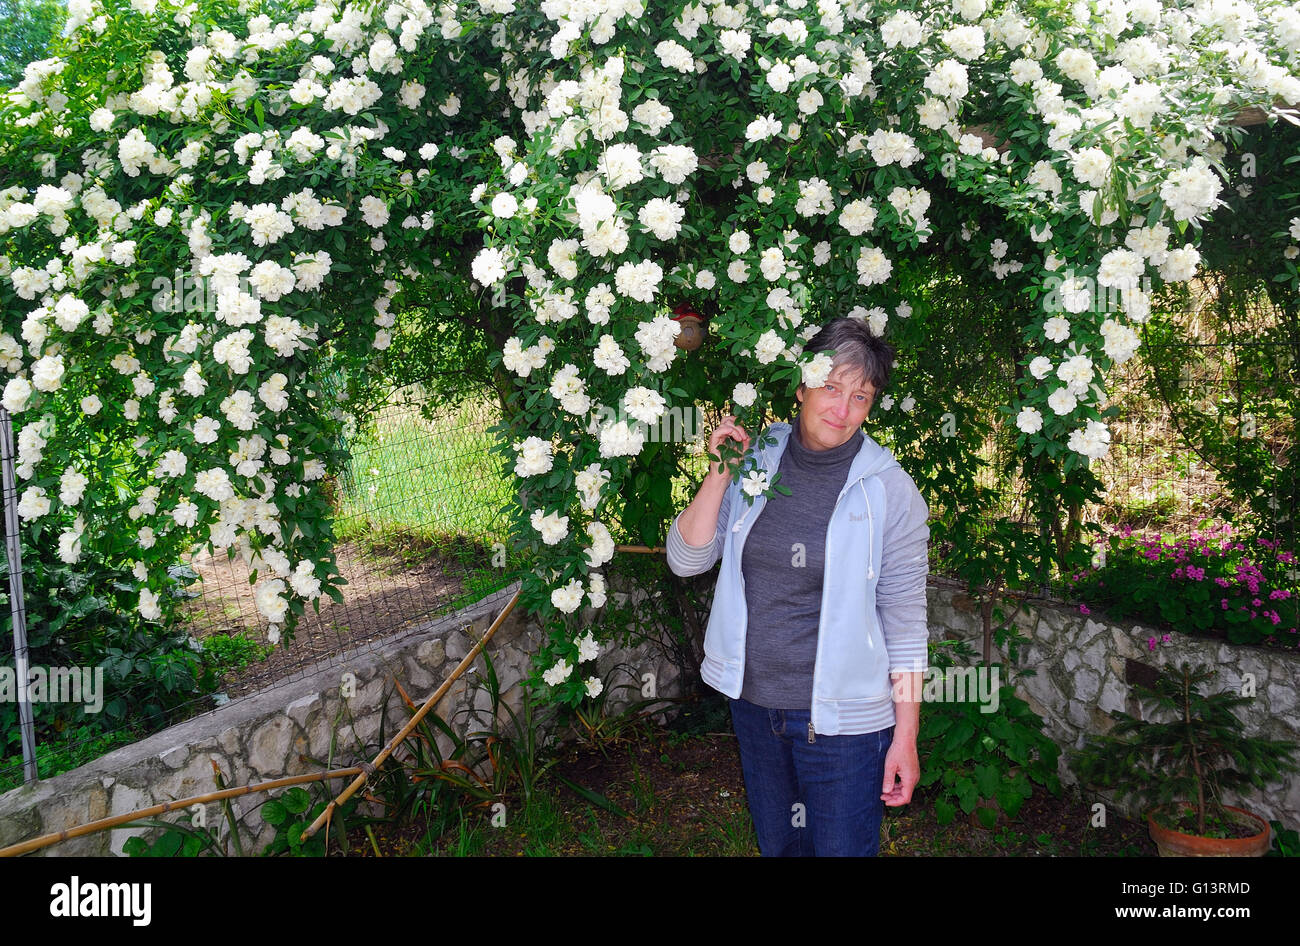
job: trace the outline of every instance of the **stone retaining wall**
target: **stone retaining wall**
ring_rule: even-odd
[[[319,665],[300,678],[242,698],[111,753],[72,771],[0,795],[0,847],[145,807],[216,791],[214,762],[230,787],[323,770],[305,757],[331,761],[334,769],[355,765],[378,753],[381,718],[387,712],[386,740],[411,718],[392,682],[397,679],[417,706],[427,699],[473,647],[509,601],[513,587],[486,598],[471,607],[388,640],[376,649],[353,652]],[[531,657],[545,636],[535,622],[512,610],[487,646],[506,702],[518,713]],[[485,668],[481,655],[436,706],[436,711],[462,734],[490,725],[490,698],[473,676]],[[679,672],[664,658],[645,648],[604,650],[596,662],[601,673],[622,662],[655,676],[657,696],[671,697],[678,692]],[[127,837],[150,830],[137,828],[106,831],[62,842],[44,850],[50,855],[119,855]],[[262,821],[259,807],[270,795],[258,793],[231,801],[244,829],[245,850],[262,850],[274,837],[274,829]],[[209,827],[222,821],[218,804],[210,803],[203,814]],[[346,783],[339,779],[331,784],[337,793]],[[621,703],[611,695],[611,710]]]
[[[1019,666],[1037,671],[1017,678],[1016,690],[1045,721],[1045,732],[1065,750],[1081,748],[1088,733],[1105,733],[1114,724],[1107,713],[1118,710],[1143,719],[1130,683],[1148,679],[1153,668],[1182,663],[1204,664],[1218,669],[1216,689],[1254,690],[1255,698],[1243,707],[1246,734],[1286,740],[1300,746],[1300,707],[1296,698],[1300,680],[1300,655],[1267,648],[1234,645],[1176,634],[1164,643],[1161,632],[1134,623],[1102,622],[1080,612],[1077,605],[1037,602],[1022,609],[1015,622],[1030,642],[1021,649]],[[953,582],[937,578],[929,588],[930,637],[969,640],[978,654],[982,643],[982,626],[978,606]],[[1300,776],[1294,774],[1264,790],[1226,799],[1289,826],[1300,826]],[[1078,783],[1065,764],[1064,752],[1058,768],[1064,784]]]
[[[97,819],[215,790],[214,761],[229,785],[243,785],[321,769],[306,756],[344,767],[372,757],[379,747],[381,716],[387,711],[387,737],[410,718],[392,684],[397,678],[417,705],[433,692],[484,633],[514,593],[509,588],[462,611],[391,639],[378,649],[345,654],[290,682],[240,699],[71,771],[0,796],[0,847]],[[1078,748],[1087,734],[1109,729],[1111,709],[1141,715],[1129,685],[1147,668],[1186,660],[1218,666],[1221,686],[1237,688],[1252,680],[1257,698],[1245,708],[1246,731],[1300,743],[1300,710],[1297,706],[1300,656],[1252,647],[1237,647],[1178,635],[1151,651],[1147,639],[1160,635],[1139,625],[1101,623],[1067,606],[1041,602],[1024,608],[1015,620],[1028,640],[1020,664],[1038,671],[1017,681],[1017,690],[1044,719],[1047,733],[1064,748]],[[544,637],[538,625],[512,612],[488,646],[506,701],[518,711],[530,657]],[[980,620],[976,605],[952,583],[938,578],[929,587],[931,638],[968,639],[979,648]],[[490,702],[470,671],[446,695],[436,710],[463,733],[489,724]],[[670,697],[682,691],[678,671],[666,658],[646,647],[603,653],[597,662],[601,671],[622,662],[655,676],[658,695]],[[1268,818],[1300,826],[1300,778],[1294,777],[1239,801]],[[63,842],[46,850],[53,855],[106,855],[120,853],[125,839],[146,829],[117,829]],[[257,794],[232,801],[254,851],[269,845],[275,831],[261,821],[258,807],[267,797]],[[1060,774],[1066,785],[1074,781],[1062,758]],[[216,804],[205,812],[209,825],[220,817]]]

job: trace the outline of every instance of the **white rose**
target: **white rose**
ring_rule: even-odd
[[[1026,407],[1018,414],[1016,422],[1019,429],[1026,434],[1033,434],[1038,432],[1043,427],[1043,421],[1041,413],[1036,408],[1030,407]]]
[[[767,472],[754,470],[747,474],[743,479],[741,485],[743,491],[748,495],[752,497],[756,497],[766,492],[769,486]]]
[[[568,679],[573,669],[565,660],[561,659],[554,665],[543,673],[543,681],[550,686],[556,686]]]
[[[491,211],[495,217],[506,219],[513,217],[518,210],[519,205],[517,200],[513,195],[503,192],[494,196],[491,203]]]
[[[1048,405],[1058,415],[1067,415],[1077,407],[1077,397],[1066,387],[1061,387],[1054,391],[1048,398]]]
[[[23,377],[13,377],[5,386],[3,397],[0,401],[6,409],[12,413],[19,413],[25,409],[32,393],[32,385]]]

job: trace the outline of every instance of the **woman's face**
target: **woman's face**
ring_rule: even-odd
[[[836,366],[831,371],[823,388],[809,388],[801,384],[795,395],[802,405],[800,435],[805,446],[816,451],[828,450],[842,445],[860,430],[867,417],[875,396],[875,390],[861,374],[843,366]]]

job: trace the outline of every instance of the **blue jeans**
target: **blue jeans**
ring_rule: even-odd
[[[817,736],[809,743],[810,711],[769,709],[734,698],[730,702],[734,730],[738,740],[747,795],[761,853],[765,856],[874,856],[878,853],[883,807],[881,794],[886,754],[892,742],[893,728],[860,735]]]

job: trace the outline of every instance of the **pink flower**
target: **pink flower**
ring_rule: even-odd
[[[1148,639],[1147,645],[1150,651],[1154,651],[1157,645],[1157,641],[1154,636]]]
[[[1081,614],[1087,615],[1091,613],[1086,604],[1079,604],[1079,610]]]
[[[1161,639],[1163,643],[1168,643],[1172,637],[1167,633],[1163,635]]]

